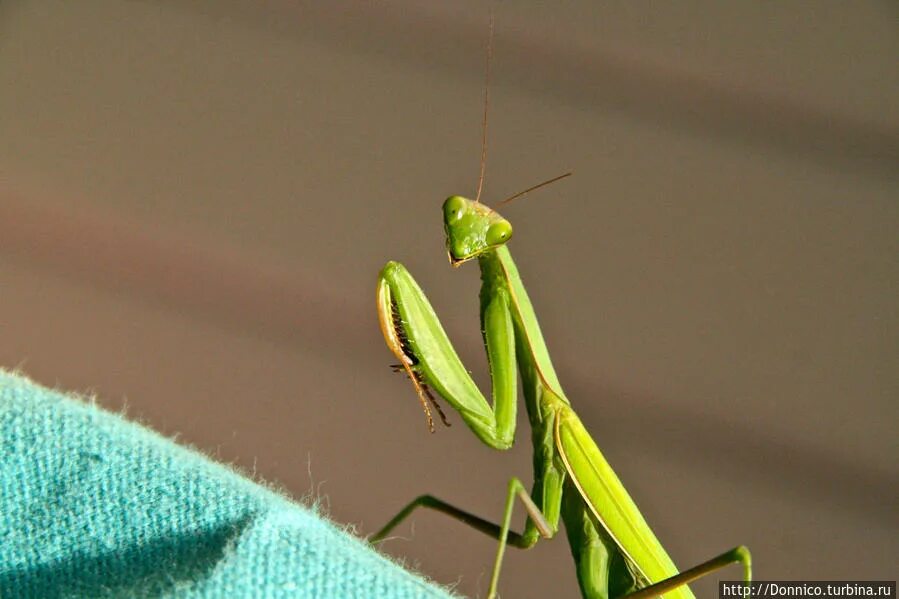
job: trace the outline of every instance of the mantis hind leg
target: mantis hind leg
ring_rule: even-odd
[[[733,563],[742,563],[744,570],[744,579],[747,584],[751,581],[751,554],[745,546],[739,546],[710,560],[674,576],[651,585],[630,567],[614,542],[597,522],[569,479],[565,484],[562,505],[562,517],[575,563],[579,585],[584,599],[646,599],[655,598],[681,587]]]
[[[652,597],[657,597],[661,594],[678,588],[734,563],[742,563],[744,571],[744,582],[748,585],[751,581],[751,554],[746,546],[738,546],[710,560],[672,577],[625,596],[625,599],[648,599]]]

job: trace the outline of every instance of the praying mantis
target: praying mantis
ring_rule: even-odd
[[[406,373],[413,384],[433,433],[434,425],[429,405],[433,405],[446,424],[446,420],[433,391],[451,405],[469,428],[484,444],[501,451],[512,447],[516,423],[518,375],[532,432],[534,480],[530,494],[518,477],[509,480],[502,520],[497,525],[427,494],[414,499],[369,540],[377,544],[416,509],[423,506],[451,516],[499,541],[487,597],[495,598],[506,544],[527,550],[541,538],[551,539],[558,532],[560,519],[564,522],[581,592],[585,599],[692,598],[688,583],[732,563],[742,563],[746,584],[751,580],[751,556],[746,546],[739,546],[684,572],[679,572],[572,407],[559,382],[532,304],[507,245],[512,235],[512,225],[495,210],[480,202],[486,157],[486,100],[480,177],[475,201],[453,194],[442,205],[448,257],[454,268],[476,259],[481,271],[480,309],[481,327],[490,369],[493,402],[489,404],[462,363],[423,291],[402,263],[389,261],[380,272],[377,287],[377,308],[381,330],[387,344],[399,363],[393,369]],[[513,508],[517,497],[529,516],[522,533],[510,531]],[[516,194],[513,198],[568,175],[566,174]]]

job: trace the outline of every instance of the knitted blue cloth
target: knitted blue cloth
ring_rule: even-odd
[[[37,386],[26,379],[0,370],[0,595],[3,599],[91,597],[266,598],[447,598],[451,595],[400,568],[308,509],[251,482],[231,470],[85,401]]]

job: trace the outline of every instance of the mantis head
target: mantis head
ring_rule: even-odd
[[[508,221],[488,206],[459,196],[450,196],[443,204],[444,222],[448,255],[453,266],[457,266],[490,250],[506,243],[512,237],[512,226]]]

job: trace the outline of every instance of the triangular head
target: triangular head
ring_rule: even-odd
[[[512,237],[512,225],[497,212],[484,204],[467,199],[461,196],[449,196],[443,204],[444,222],[448,255],[453,266],[457,266],[466,261],[506,243]]]

